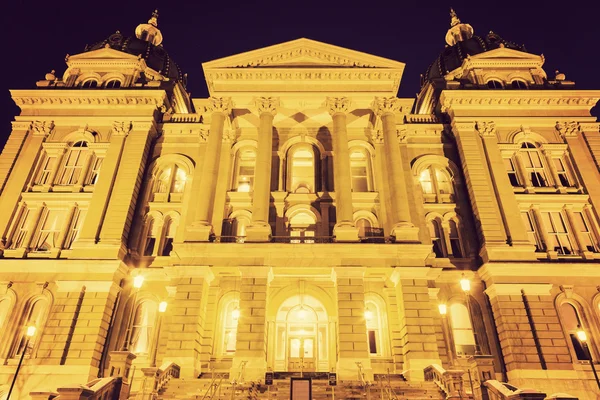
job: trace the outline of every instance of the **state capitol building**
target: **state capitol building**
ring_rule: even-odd
[[[312,377],[314,398],[333,398],[326,376],[336,373],[338,399],[401,398],[402,387],[421,388],[436,399],[506,399],[518,389],[529,389],[541,398],[598,400],[600,392],[592,367],[600,361],[600,125],[589,112],[600,98],[600,90],[579,90],[563,73],[547,74],[543,58],[493,32],[479,36],[452,11],[444,49],[424,73],[417,98],[397,98],[405,63],[303,38],[202,63],[210,98],[192,98],[186,90],[187,77],[163,47],[157,13],[130,33],[117,32],[67,58],[64,74],[49,73],[29,89],[10,90],[19,109],[0,159],[0,399],[55,399],[138,399],[201,398],[212,377],[223,377],[222,390],[232,394],[204,398],[289,398],[276,393],[291,376]],[[265,392],[265,374],[272,372],[277,382]],[[168,397],[180,389],[201,397]]]

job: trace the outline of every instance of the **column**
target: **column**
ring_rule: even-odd
[[[561,193],[566,193],[566,188],[562,184],[561,180],[559,178],[558,173],[556,169],[552,155],[552,150],[546,148],[542,145],[541,151],[545,159],[545,161],[551,176],[554,183],[555,188]]]
[[[391,200],[388,191],[388,175],[386,166],[384,142],[383,141],[383,132],[380,130],[373,130],[371,133],[371,137],[375,148],[375,158],[373,163],[374,167],[377,190],[379,194],[380,213],[378,215],[381,225],[384,229],[385,234],[389,235],[392,227],[391,223],[391,219],[388,212],[391,208]]]
[[[211,219],[214,233],[217,236],[221,236],[223,221],[226,216],[225,213],[225,203],[226,205],[228,191],[231,190],[231,173],[233,162],[234,153],[232,151],[232,143],[235,139],[235,135],[230,132],[228,134],[224,132],[219,163],[218,178],[216,188],[215,197]]]
[[[22,147],[9,176],[6,178],[6,182],[0,198],[0,210],[4,210],[0,213],[0,232],[2,235],[0,242],[7,239],[8,232],[10,227],[9,223],[13,216],[24,188],[28,181],[31,169],[40,152],[43,143],[54,127],[53,122],[44,122],[36,121],[31,126],[25,137]],[[11,145],[10,139],[7,145]]]
[[[396,241],[405,242],[414,242],[418,241],[418,233],[419,229],[411,222],[407,191],[404,170],[402,163],[401,154],[398,143],[395,113],[400,111],[401,106],[396,97],[384,98],[376,97],[372,107],[374,112],[381,118],[383,130],[383,136],[387,174],[388,178],[388,190],[385,192],[389,199],[391,223],[392,224],[391,235],[396,237]]]
[[[396,292],[400,322],[401,342],[404,358],[404,370],[408,372],[404,375],[411,381],[424,381],[424,368],[432,364],[441,364],[435,332],[435,327],[432,312],[433,306],[430,299],[427,279],[417,279],[401,278],[397,275]]]
[[[403,370],[403,352],[401,340],[402,334],[400,324],[396,291],[396,287],[387,287],[383,289],[388,309],[388,320],[390,339],[392,361],[394,365],[394,369],[391,373],[401,373]]]
[[[226,117],[231,113],[232,103],[230,98],[219,98],[211,97],[210,100],[209,110],[212,112],[211,117],[210,129],[203,157],[202,169],[198,187],[193,185],[192,201],[189,203],[195,206],[197,212],[192,223],[186,227],[185,241],[208,241],[213,230],[211,222],[211,218],[214,202],[217,182],[219,162],[223,137],[223,130]]]
[[[336,223],[334,227],[333,232],[337,242],[355,242],[359,240],[358,235],[358,228],[355,227],[353,219],[353,210],[351,184],[350,162],[349,157],[346,115],[350,106],[350,99],[346,98],[327,98],[327,108],[332,117],[333,125],[332,137],[334,154],[334,180],[336,212]]]
[[[494,122],[477,122],[477,129],[482,139],[483,146],[486,154],[494,189],[497,195],[500,211],[506,231],[507,237],[511,246],[510,255],[512,259],[531,260],[536,259],[535,250],[535,246],[529,242],[528,236],[520,214],[519,207],[513,188],[509,180],[497,139],[497,131]]]
[[[249,381],[263,379],[267,368],[266,354],[267,350],[267,322],[266,317],[267,301],[270,267],[263,267],[254,266],[250,267],[240,267],[242,278],[240,293],[240,316],[238,321],[236,351],[232,364],[230,375],[230,380],[237,379],[239,375],[242,363],[245,362],[244,373],[244,380]]]
[[[271,188],[273,133],[273,120],[279,105],[279,99],[271,97],[262,97],[255,100],[256,107],[258,110],[260,122],[258,136],[258,145],[255,172],[255,176],[253,198],[252,224],[246,229],[247,236],[246,241],[251,242],[269,242],[272,233],[269,221],[269,213],[271,194]]]
[[[336,267],[335,272],[337,291],[339,328],[338,333],[338,353],[336,371],[340,380],[358,380],[358,368],[357,363],[361,363],[366,380],[373,381],[373,375],[369,353],[366,323],[364,315],[365,308],[364,297],[364,267]]]

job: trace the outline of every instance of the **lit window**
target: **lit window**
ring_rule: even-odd
[[[578,360],[589,360],[588,354],[579,340],[577,336],[577,332],[582,326],[581,320],[577,309],[571,303],[563,303],[559,309],[560,316],[562,324],[572,346],[573,351]]]
[[[458,227],[456,222],[450,219],[449,224],[449,238],[452,251],[452,257],[459,258],[463,257],[463,253],[461,243]]]
[[[595,252],[599,251],[598,247],[598,243],[591,229],[590,230],[590,225],[586,215],[581,212],[573,212],[574,222],[574,227],[579,234],[581,241],[581,246],[583,251]]]
[[[53,210],[45,208],[42,212],[39,223],[32,241],[32,250],[39,252],[46,252],[56,248],[60,248],[60,244],[58,241],[61,230],[64,220],[64,210]]]
[[[82,228],[86,213],[87,210],[84,210],[77,208],[74,213],[69,230],[66,237],[64,248],[66,249],[70,249],[72,245],[77,239]]]
[[[520,185],[517,172],[515,166],[515,164],[512,159],[508,158],[504,158],[506,159],[503,159],[511,185],[515,187],[521,186]]]
[[[224,355],[230,355],[234,354],[236,350],[238,321],[240,316],[239,303],[238,301],[230,301],[223,309],[223,336],[222,334],[223,342],[222,347]]]
[[[105,83],[105,88],[109,89],[120,88],[121,86],[121,81],[117,79],[113,79],[108,81]]]
[[[164,238],[162,248],[158,255],[165,256],[169,256],[173,248],[173,243],[175,234],[177,229],[178,221],[173,218],[169,218],[165,224],[164,233]]]
[[[158,174],[154,186],[154,197],[153,201],[157,202],[162,201],[167,201],[176,202],[181,201],[181,195],[184,191],[187,179],[187,174],[183,169],[176,165],[172,165],[169,167],[163,168]],[[164,194],[161,196],[156,194]]]
[[[570,233],[567,227],[566,220],[562,212],[543,212],[542,214],[544,226],[548,234],[548,250],[556,251],[560,255],[570,255],[574,254],[573,243]]]
[[[428,222],[428,226],[430,233],[431,241],[432,239],[433,250],[437,257],[446,257],[447,255],[444,249],[443,240],[443,235],[442,230],[438,221],[436,220],[432,220]]]
[[[351,151],[350,156],[351,179],[352,191],[357,192],[368,192],[370,189],[369,174],[369,160],[368,153],[363,149],[356,149]]]
[[[18,336],[16,341],[17,345],[15,348],[13,356],[16,357],[20,356],[25,351],[25,355],[30,354],[31,350],[34,346],[36,340],[41,337],[43,321],[47,306],[47,301],[39,299],[29,303],[26,312],[25,317],[22,322],[17,333]],[[29,343],[26,350],[25,346],[28,340],[26,333],[28,326],[34,326],[37,328],[37,332],[35,336],[29,339]]]
[[[536,251],[543,251],[543,247],[541,242],[540,237],[537,231],[535,223],[533,216],[530,212],[520,212],[528,235],[529,242],[535,246],[536,246]]]
[[[314,243],[314,239],[316,230],[316,222],[315,217],[308,212],[299,212],[289,219],[289,232],[291,237],[294,238],[289,242],[294,243]]]
[[[431,166],[421,172],[419,176],[419,181],[421,185],[425,202],[429,202],[446,203],[454,201],[453,197],[454,191],[452,179],[450,175],[446,169],[442,169],[432,166]]]
[[[492,79],[487,82],[487,87],[490,89],[502,89],[503,87],[503,83],[498,80]]]
[[[85,80],[82,84],[81,82],[81,88],[97,88],[98,86],[98,81],[94,79],[87,79],[89,80]]]
[[[88,154],[88,146],[86,141],[80,141],[73,144],[68,150],[66,155],[64,156],[61,170],[58,175],[57,184],[60,185],[74,185],[78,183],[82,174],[87,154]]]
[[[372,355],[381,355],[381,314],[379,309],[376,303],[372,301],[365,302],[365,317],[367,329],[368,339],[369,353]]]
[[[314,149],[309,145],[300,145],[292,148],[289,152],[288,171],[290,191],[294,193],[315,193],[315,156]]]
[[[520,152],[522,155],[524,166],[527,173],[531,180],[532,185],[535,187],[544,187],[548,186],[548,180],[545,173],[541,155],[539,150],[533,143],[525,142],[521,146]]]
[[[468,308],[464,305],[459,303],[455,303],[450,306],[450,319],[456,352],[458,356],[472,355],[475,354],[476,344]]]
[[[146,233],[143,244],[143,256],[153,256],[157,238],[158,225],[153,217],[149,217],[146,223]]]
[[[148,354],[151,346],[153,329],[157,311],[157,305],[154,301],[146,300],[139,303],[136,308],[133,320],[132,321],[129,348],[136,354]]]
[[[513,89],[527,89],[527,85],[524,81],[520,80],[516,79],[518,80],[513,80],[511,83]]]
[[[256,159],[256,151],[252,148],[244,148],[246,149],[241,149],[237,152],[236,161],[236,167],[234,178],[234,189],[238,192],[249,192],[253,191],[254,180]]]
[[[250,218],[244,215],[238,215],[233,221],[233,225],[232,230],[235,236],[241,240],[235,240],[239,242],[242,241],[243,243],[243,238],[245,238],[246,234],[247,227],[251,224]]]

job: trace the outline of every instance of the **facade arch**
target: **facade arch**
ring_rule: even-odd
[[[531,142],[535,144],[539,147],[540,144],[545,144],[549,141],[541,135],[534,132],[526,132],[519,130],[508,135],[507,140],[510,143],[517,144],[521,144],[524,142]]]
[[[384,299],[379,294],[372,292],[367,292],[365,295],[365,318],[367,330],[368,349],[371,356],[389,357],[391,353],[391,346],[390,333],[387,315],[388,315],[387,305]]]
[[[88,143],[93,143],[98,142],[99,136],[97,132],[85,129],[74,131],[67,134],[60,138],[56,137],[58,139],[62,142],[73,144],[77,142],[84,141]]]
[[[81,85],[85,82],[91,80],[95,80],[99,85],[101,81],[102,83],[102,76],[99,74],[95,72],[87,72],[78,76],[73,85],[77,87]]]
[[[304,143],[313,145],[317,148],[321,159],[325,158],[326,150],[321,142],[315,138],[305,134],[303,135],[293,136],[287,140],[280,146],[280,150],[284,155],[287,160],[287,155],[291,147],[295,145]]]
[[[27,342],[26,333],[28,326],[35,326],[36,330],[35,334],[29,341],[28,345],[30,358],[35,358],[47,320],[53,304],[53,296],[48,290],[44,290],[42,294],[32,295],[25,301],[17,323],[13,331],[13,339],[11,343],[11,347],[9,351],[8,358],[15,358],[21,355],[23,351],[27,352],[25,345]]]
[[[240,292],[235,290],[224,293],[218,301],[215,325],[217,328],[218,335],[214,335],[213,344],[213,354],[217,357],[231,357],[235,355],[237,334],[237,329],[240,313],[239,305],[240,299]]]
[[[562,291],[556,298],[554,303],[557,314],[574,363],[580,360],[588,360],[589,358],[583,349],[576,332],[578,329],[582,329],[587,333],[588,339],[588,350],[593,358],[596,359],[600,356],[598,344],[599,344],[600,330],[595,322],[590,308],[590,304],[581,296],[575,293],[566,294]]]

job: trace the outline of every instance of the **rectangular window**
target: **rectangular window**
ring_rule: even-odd
[[[377,339],[376,341],[377,336],[377,332],[374,330],[369,330],[368,332],[369,350],[370,354],[377,354]]]
[[[93,185],[97,184],[99,177],[100,171],[101,165],[102,167],[103,158],[94,157],[93,163],[91,165],[89,176],[86,183],[88,185]]]
[[[84,160],[84,156],[86,153],[85,149],[74,148],[69,151],[65,157],[64,163],[58,182],[59,185],[73,185],[77,183],[82,172],[83,168]]]
[[[548,234],[548,250],[556,251],[560,255],[573,255],[574,253],[573,240],[567,227],[566,220],[562,212],[543,212],[542,215],[544,226]]]
[[[504,161],[507,172],[509,179],[510,182],[513,187],[521,186],[519,182],[517,172],[513,160],[505,157]]]
[[[595,238],[585,215],[581,212],[573,212],[574,220],[574,224],[575,228],[579,233],[580,238],[582,243],[581,244],[583,251],[598,252],[598,248],[596,238]]]
[[[87,210],[76,209],[74,213],[68,233],[65,242],[64,249],[70,249],[72,245],[78,237],[79,234],[83,225],[83,221],[84,221]]]
[[[34,184],[41,185],[51,184],[50,179],[51,174],[54,168],[56,160],[56,157],[49,157],[46,155],[42,163],[42,165],[37,178]]]
[[[58,241],[61,230],[64,220],[64,210],[58,210],[44,209],[41,216],[37,231],[34,236],[32,250],[42,252],[50,251],[51,249],[60,247],[60,243]]]
[[[562,159],[553,159],[559,180],[561,185],[565,187],[570,187],[574,186],[569,178],[569,176],[565,163]]]
[[[35,210],[27,208],[23,208],[21,215],[17,223],[12,239],[9,249],[16,249],[26,247],[25,239],[28,233],[31,228],[33,216]]]
[[[521,215],[526,228],[526,229],[530,243],[536,246],[536,251],[543,251],[543,247],[538,233],[534,221],[534,219],[530,212],[521,212]]]

